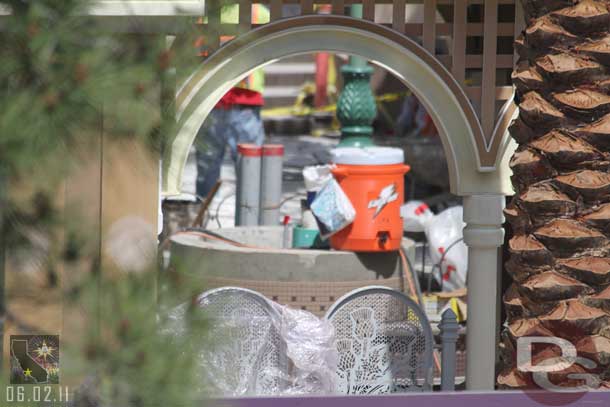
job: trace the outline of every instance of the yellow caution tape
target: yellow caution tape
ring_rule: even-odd
[[[463,320],[463,316],[460,309],[457,298],[454,297],[450,299],[450,307],[455,314],[456,316],[457,322],[462,322]]]
[[[317,108],[296,104],[289,107],[284,107],[265,109],[262,110],[261,114],[263,118],[269,118],[287,116],[305,116],[322,112],[336,112],[336,103]],[[375,99],[377,103],[388,102],[392,102],[404,97],[411,95],[410,90],[405,92],[395,93],[389,93],[378,96]]]

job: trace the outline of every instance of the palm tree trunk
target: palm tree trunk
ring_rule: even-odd
[[[511,162],[515,195],[505,212],[514,234],[509,243],[510,258],[504,266],[514,281],[504,298],[508,319],[503,333],[502,358],[504,369],[498,377],[498,386],[512,388],[534,388],[540,386],[539,380],[516,365],[516,351],[519,338],[538,336],[562,338],[573,344],[581,357],[595,362],[587,366],[563,360],[565,369],[545,375],[553,384],[568,387],[583,385],[584,381],[567,377],[572,373],[586,373],[604,386],[610,382],[610,96],[610,1],[592,0],[522,0],[528,27],[515,44],[520,59],[513,73],[519,116],[511,125],[510,134],[520,145]],[[533,364],[561,355],[560,348],[552,345],[537,344],[532,348]]]

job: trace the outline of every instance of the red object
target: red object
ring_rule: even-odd
[[[447,265],[446,271],[443,275],[443,281],[449,281],[451,273],[456,271],[456,269],[453,265],[449,265],[448,267]]]
[[[317,53],[315,56],[316,71],[315,73],[316,91],[315,95],[314,102],[315,107],[320,107],[326,105],[328,101],[327,96],[327,86],[329,62],[329,53]]]
[[[283,219],[282,225],[283,223],[283,225],[287,225],[290,221],[290,216],[286,215],[285,215]]]
[[[227,109],[231,108],[235,105],[256,106],[264,106],[264,100],[262,94],[253,90],[236,87],[234,87],[225,94],[215,106],[217,108]],[[199,49],[199,56],[206,57],[209,55],[209,51],[205,48],[207,44],[207,39],[203,36],[199,36],[194,42],[194,47]],[[220,38],[222,44],[223,43],[230,40],[234,37],[222,36]],[[255,13],[258,12],[258,8],[254,7]]]
[[[284,154],[284,146],[280,144],[266,144],[262,146],[262,155],[265,156],[283,156]]]
[[[429,209],[428,205],[425,203],[423,203],[417,207],[415,211],[416,216],[417,215],[420,215],[424,213],[425,211]]]
[[[394,251],[399,249],[403,234],[403,224],[400,213],[400,207],[404,200],[404,174],[411,170],[408,165],[401,164],[379,165],[351,165],[339,164],[331,171],[337,181],[350,200],[357,214],[353,223],[329,238],[333,249],[360,252],[371,252]],[[392,199],[384,199],[384,197],[392,196]],[[390,195],[387,191],[394,191]]]
[[[262,147],[258,146],[254,144],[238,144],[237,148],[238,152],[238,154],[245,156],[252,157],[260,157],[262,154]]]
[[[261,106],[264,104],[264,100],[262,94],[258,92],[251,90],[242,88],[234,87],[225,94],[220,100],[215,107],[217,108],[228,109],[234,107],[235,105],[256,106]]]

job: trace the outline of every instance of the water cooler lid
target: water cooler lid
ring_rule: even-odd
[[[399,148],[383,147],[366,147],[362,148],[354,147],[342,147],[331,150],[332,160],[333,164],[358,165],[383,165],[404,164],[404,154],[403,150]]]

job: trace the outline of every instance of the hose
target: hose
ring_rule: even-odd
[[[285,251],[290,249],[282,249],[259,246],[247,245],[227,238],[215,233],[208,230],[195,230],[187,229],[187,230],[176,232],[171,236],[184,235],[189,235],[202,237],[209,240],[214,240],[223,242],[233,246],[243,248],[265,250],[275,252]]]

